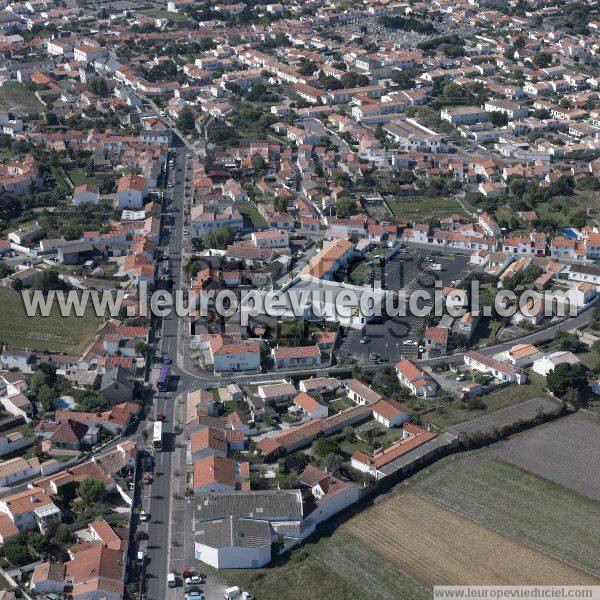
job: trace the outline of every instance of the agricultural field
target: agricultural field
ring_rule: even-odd
[[[560,561],[526,547],[455,513],[442,508],[435,503],[410,492],[395,494],[390,500],[377,504],[354,517],[343,526],[343,530],[358,538],[375,552],[384,555],[406,573],[422,581],[427,585],[587,585],[598,582],[595,578]]]
[[[83,317],[72,316],[64,317],[60,314],[58,306],[54,306],[49,317],[38,316],[32,317],[27,316],[20,293],[0,286],[0,343],[5,344],[10,348],[26,348],[42,352],[59,352],[76,354],[82,352],[92,339],[102,320],[90,311]]]
[[[355,536],[342,529],[338,529],[329,537],[322,537],[313,543],[308,543],[293,551],[285,562],[256,570],[218,570],[218,576],[233,585],[239,585],[264,600],[358,600],[366,598],[375,600],[396,599],[420,600],[430,598],[431,592],[422,582],[399,570],[395,564],[384,556],[377,553]]]
[[[29,90],[24,84],[14,82],[3,86],[0,95],[0,108],[16,113],[19,116],[32,113],[40,113],[45,107],[35,96],[33,91]]]
[[[600,454],[600,425],[596,419],[580,412],[515,436],[499,445],[495,455],[500,459],[527,470],[595,500],[600,500],[600,479],[598,475],[598,458]]]
[[[600,566],[597,560],[597,549],[600,545],[600,517],[598,503],[539,476],[504,462],[492,459],[489,452],[484,452],[443,461],[432,467],[429,473],[410,490],[443,508],[459,514],[515,541],[565,562],[600,578]],[[552,515],[552,527],[548,527],[548,515]]]

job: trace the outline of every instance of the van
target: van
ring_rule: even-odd
[[[175,574],[171,572],[167,574],[167,586],[170,588],[175,588],[176,586],[176,579]]]
[[[230,588],[225,589],[224,594],[224,596],[225,600],[232,600],[238,598],[242,595],[242,590],[239,586],[235,586]]]
[[[145,562],[145,556],[143,551],[141,549],[137,554],[137,559],[136,561],[138,566],[144,566]]]

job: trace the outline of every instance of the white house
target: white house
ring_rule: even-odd
[[[73,202],[74,206],[85,202],[93,204],[97,204],[100,198],[99,189],[97,186],[89,184],[82,184],[84,185],[77,186],[74,190],[72,203]]]
[[[118,204],[120,209],[129,208],[141,208],[148,193],[148,183],[146,179],[135,174],[130,174],[121,177],[118,184],[117,195]]]
[[[298,346],[296,347],[278,347],[272,350],[272,354],[276,368],[308,367],[313,366],[318,366],[321,362],[321,352],[318,346]]]
[[[328,417],[328,408],[322,404],[318,403],[315,399],[305,392],[302,392],[293,399],[294,406],[301,410],[304,415],[308,416],[312,419],[320,419]]]
[[[239,340],[231,341],[219,336],[210,340],[210,352],[213,364],[214,372],[246,371],[256,370],[260,368],[260,346],[258,342],[250,340]]]
[[[401,384],[408,388],[414,395],[426,397],[431,397],[435,395],[438,385],[436,381],[431,376],[410,360],[405,358],[400,361],[395,367],[396,373]]]
[[[265,521],[228,516],[230,517],[199,523],[197,526],[194,538],[194,552],[195,558],[217,569],[224,568],[258,568],[271,561],[271,533],[269,523]]]
[[[518,368],[508,364],[503,363],[495,359],[474,351],[468,351],[464,357],[464,362],[472,369],[484,373],[491,374],[493,377],[502,381],[514,382],[520,385],[526,382],[525,374]]]
[[[580,360],[572,353],[567,351],[557,351],[550,354],[538,358],[533,362],[532,371],[546,377],[557,365],[565,363],[573,365],[580,364]]]
[[[12,485],[19,481],[40,474],[40,464],[39,459],[33,458],[28,460],[21,457],[17,457],[0,463],[0,487],[4,487]]]
[[[373,405],[380,401],[383,397],[383,396],[363,383],[355,379],[345,381],[344,386],[348,397],[358,405],[367,405],[365,404]]]
[[[396,427],[406,422],[410,419],[410,413],[406,408],[396,401],[389,399],[383,399],[372,406],[373,415],[374,419],[388,428]]]

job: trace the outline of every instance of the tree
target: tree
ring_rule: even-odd
[[[321,460],[321,464],[327,473],[334,474],[338,472],[341,467],[343,463],[343,458],[339,454],[333,453],[329,453]]]
[[[562,175],[552,186],[552,192],[556,195],[560,195],[569,196],[573,194],[575,186],[575,182],[574,177]]]
[[[552,56],[550,53],[542,51],[535,54],[532,60],[533,64],[539,68],[544,68],[549,66],[552,62]]]
[[[315,441],[314,446],[314,450],[316,455],[324,459],[328,454],[333,453],[339,453],[339,446],[332,440],[324,437],[320,437]]]
[[[575,353],[582,351],[583,345],[578,336],[574,334],[562,331],[558,331],[552,343],[553,347],[559,350],[572,352]]]
[[[50,542],[47,537],[40,532],[34,532],[29,533],[27,542],[27,546],[29,551],[32,556],[42,555],[48,550],[50,546]]]
[[[67,525],[62,523],[57,526],[53,536],[52,537],[52,543],[59,546],[64,546],[70,543],[72,536],[70,531]]]
[[[493,111],[490,115],[490,120],[493,125],[498,126],[506,126],[508,123],[508,116],[504,113]]]
[[[109,95],[109,90],[108,85],[105,79],[101,77],[97,77],[90,80],[87,85],[88,90],[94,94],[101,97],[105,97]]]
[[[148,348],[148,344],[145,342],[141,340],[140,340],[136,342],[135,346],[135,350],[136,354],[137,354],[144,357],[147,355]]]
[[[101,395],[92,393],[84,397],[78,402],[79,406],[89,412],[99,413],[111,407],[111,403]]]
[[[293,471],[297,473],[301,473],[306,467],[309,463],[307,456],[302,452],[297,452],[299,453],[292,454],[282,458],[279,462],[280,467],[288,471]]]
[[[357,206],[354,200],[347,198],[341,198],[335,203],[336,214],[339,218],[344,219],[356,214],[358,210]]]
[[[42,385],[38,390],[36,395],[37,401],[41,403],[45,411],[51,411],[53,406],[52,404],[55,396],[55,391],[47,385]]]
[[[573,365],[568,363],[563,363],[558,365],[547,375],[546,380],[548,387],[553,394],[559,398],[564,398],[569,390],[573,390],[582,397],[586,398],[589,391],[589,386],[586,371],[586,367],[582,364]],[[574,395],[570,394],[571,398]]]
[[[177,128],[184,132],[188,132],[194,129],[195,123],[195,119],[194,115],[191,110],[187,109],[183,109],[180,113],[177,118],[176,123]]]
[[[85,478],[79,487],[78,494],[81,499],[88,504],[93,504],[103,499],[106,492],[106,488],[103,482],[89,478]]]
[[[32,287],[34,289],[40,290],[45,294],[51,290],[67,290],[69,285],[60,278],[58,270],[51,268],[49,269],[45,269],[36,274],[33,280]]]
[[[215,230],[207,233],[203,238],[204,246],[211,249],[226,249],[233,239],[233,234],[231,229],[227,226],[222,226]]]
[[[251,163],[254,170],[261,172],[265,170],[267,165],[265,160],[262,156],[258,155],[254,155],[251,160]]]
[[[3,545],[2,550],[6,558],[12,565],[19,566],[26,564],[31,560],[31,556],[26,545],[16,540],[9,540]]]
[[[204,244],[202,238],[198,237],[192,237],[191,240],[192,249],[196,252],[201,252],[204,248]]]

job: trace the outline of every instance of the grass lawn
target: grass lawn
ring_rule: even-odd
[[[348,274],[348,279],[349,283],[356,285],[364,285],[370,283],[373,271],[373,264],[367,265],[363,259],[352,268]]]
[[[90,342],[98,327],[102,323],[102,319],[95,316],[89,309],[84,317],[70,316],[65,318],[61,314],[56,304],[48,317],[39,316],[31,317],[27,316],[20,293],[0,286],[0,342],[5,344],[10,348],[26,348],[42,352],[81,353]]]
[[[436,464],[413,491],[442,506],[525,545],[552,556],[596,576],[600,576],[596,552],[600,544],[600,515],[597,502],[532,473],[501,461],[481,456],[448,461]]]
[[[0,94],[0,108],[25,114],[30,113],[38,113],[45,109],[45,106],[35,97],[34,93],[26,88],[26,86],[18,82],[13,82],[3,87]]]
[[[258,211],[254,204],[249,201],[245,202],[239,202],[235,205],[238,210],[245,220],[249,220],[254,228],[266,228],[268,225],[266,221]]]
[[[454,213],[465,213],[458,201],[453,198],[431,198],[419,196],[409,196],[407,197],[386,198],[386,203],[394,215],[407,220],[415,219],[420,220],[425,220],[429,218],[441,218],[446,217]]]
[[[99,180],[94,177],[90,178],[85,175],[85,169],[80,169],[75,168],[73,169],[69,169],[67,172],[69,180],[71,181],[74,187],[85,184],[90,183],[90,184],[99,185]]]
[[[528,381],[525,385],[512,384],[480,397],[485,404],[485,408],[480,410],[469,410],[461,407],[458,401],[451,402],[429,398],[425,404],[429,407],[435,405],[436,409],[423,413],[424,422],[443,428],[470,420],[492,413],[505,407],[523,402],[537,397],[548,397],[543,378],[534,374],[527,373]]]
[[[174,13],[164,10],[150,10],[142,13],[148,17],[173,20],[173,22],[177,22],[185,19],[186,15],[182,13]]]
[[[413,600],[429,598],[431,593],[424,584],[399,570],[391,561],[375,552],[353,535],[337,529],[330,537],[322,537],[313,543],[308,543],[293,551],[288,559],[265,568],[252,570],[218,570],[217,576],[232,585],[239,585],[263,600],[327,600],[398,599]]]

